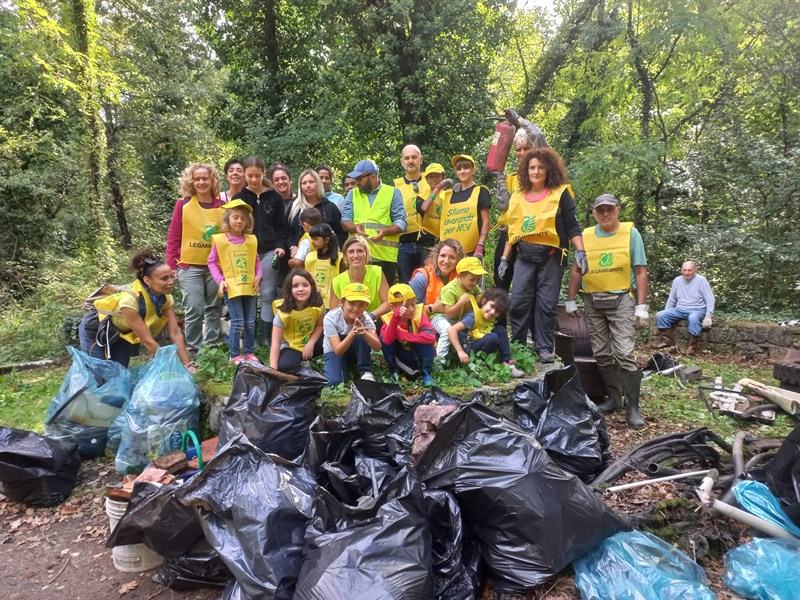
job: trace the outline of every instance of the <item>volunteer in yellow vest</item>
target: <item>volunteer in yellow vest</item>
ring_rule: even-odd
[[[517,246],[517,256],[511,290],[509,318],[512,340],[526,343],[528,332],[533,326],[534,346],[542,363],[552,363],[554,359],[553,349],[555,328],[556,310],[568,247],[570,242],[577,248],[576,260],[584,273],[587,268],[580,226],[576,217],[575,203],[568,189],[566,169],[557,153],[549,148],[536,148],[522,156],[518,170],[519,187],[511,196],[505,222],[508,226],[508,237],[498,270],[501,277],[505,276],[512,247]]]
[[[639,412],[641,378],[634,352],[635,328],[647,326],[649,316],[646,302],[648,287],[647,261],[641,235],[630,222],[619,222],[620,204],[612,194],[603,194],[595,200],[592,212],[598,224],[583,231],[583,238],[589,267],[582,279],[577,264],[572,270],[567,291],[566,312],[576,317],[580,315],[575,298],[580,287],[584,303],[585,318],[593,354],[596,360],[608,401],[599,406],[601,412],[608,413],[621,407],[623,394],[627,405],[626,420],[632,428],[639,429],[645,426]]]
[[[399,190],[402,196],[406,215],[407,226],[405,231],[400,237],[400,245],[397,262],[398,279],[400,283],[408,283],[414,270],[423,264],[431,248],[436,242],[436,237],[421,228],[421,216],[418,209],[430,193],[430,189],[420,170],[423,159],[420,149],[414,145],[407,145],[402,149],[400,161],[405,173],[403,177],[396,178],[393,182],[395,188]]]
[[[460,241],[466,255],[483,259],[485,242],[488,236],[490,220],[491,197],[487,187],[474,184],[476,168],[475,160],[469,155],[455,155],[451,161],[461,185],[459,191],[449,190],[441,191],[442,206],[439,238],[444,239],[452,238]]]
[[[423,174],[430,190],[428,197],[417,208],[419,215],[421,228],[432,235],[438,240],[440,231],[443,191],[452,189],[454,185],[453,180],[445,177],[445,169],[438,163],[431,163],[426,169]]]
[[[322,296],[325,308],[331,308],[331,291],[333,278],[340,274],[343,267],[342,255],[339,250],[338,238],[329,225],[325,223],[321,223],[312,227],[309,232],[313,249],[306,257],[304,265],[306,270],[310,272],[314,281]]]
[[[421,304],[417,304],[414,292],[408,284],[396,284],[390,288],[388,293],[390,302],[391,312],[381,316],[384,324],[380,334],[382,348],[393,382],[398,383],[400,374],[412,378],[421,374],[423,386],[429,387],[434,384],[432,373],[435,353],[434,346],[436,342],[435,330]]]
[[[549,146],[541,129],[535,124],[519,116],[511,109],[506,109],[505,113],[506,117],[511,124],[518,128],[513,139],[513,143],[517,160],[519,162],[523,154],[534,148]],[[504,277],[499,277],[498,268],[501,263],[500,259],[504,250],[505,244],[508,238],[506,226],[497,227],[497,242],[494,259],[494,282],[496,286],[508,291],[511,284],[516,256],[516,250],[513,246],[508,261],[508,268]],[[511,195],[518,187],[517,176],[515,172],[507,175],[501,171],[491,172],[496,178],[496,199],[498,207],[501,213],[507,211]]]
[[[190,353],[195,353],[202,345],[217,341],[220,335],[221,302],[217,294],[217,286],[207,267],[208,258],[211,248],[211,236],[220,231],[223,211],[220,197],[220,177],[212,165],[193,162],[181,175],[181,193],[185,196],[176,203],[169,228],[167,240],[167,263],[176,275],[182,294],[185,313],[185,326],[186,340]]]
[[[275,317],[273,322],[272,341],[270,349],[270,367],[282,372],[291,373],[298,371],[302,363],[322,354],[323,319],[325,312],[322,297],[310,272],[304,269],[297,268],[292,270],[286,278],[282,290],[281,297],[274,302]]]
[[[258,245],[257,238],[253,235],[254,221],[251,208],[244,200],[235,199],[222,206],[225,210],[223,217],[222,233],[213,236],[211,252],[208,261],[209,270],[217,283],[219,296],[225,299],[231,319],[229,337],[230,361],[235,364],[245,361],[261,364],[254,352],[256,327],[257,299],[262,279],[262,269],[257,250]],[[240,353],[240,337],[243,332],[244,346]]]
[[[370,260],[370,252],[369,245],[363,236],[357,235],[348,239],[344,244],[342,251],[348,269],[333,278],[331,287],[333,292],[330,297],[331,308],[339,307],[345,287],[353,283],[361,283],[369,290],[370,298],[366,310],[373,321],[378,322],[378,318],[390,310],[387,298],[389,286],[379,266],[368,264]]]
[[[177,347],[178,357],[192,374],[197,366],[188,356],[183,334],[178,323],[171,294],[174,284],[174,275],[169,266],[153,250],[143,250],[136,253],[131,259],[131,269],[136,275],[136,279],[128,289],[94,300],[94,306],[82,319],[79,332],[81,350],[95,358],[115,361],[127,367],[131,356],[138,356],[139,346],[143,345],[154,356],[160,345],[154,338],[166,327],[171,340]]]
[[[377,165],[371,160],[365,159],[358,162],[352,172],[346,175],[355,179],[357,185],[346,195],[342,210],[342,227],[348,233],[357,233],[366,237],[369,242],[372,264],[380,266],[388,283],[393,283],[397,267],[397,262],[400,243],[400,236],[407,228],[406,214],[402,195],[398,189],[383,183],[378,176],[379,171]]]

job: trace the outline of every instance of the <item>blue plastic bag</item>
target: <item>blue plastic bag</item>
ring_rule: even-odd
[[[575,582],[583,600],[716,600],[716,595],[708,586],[708,581],[703,569],[682,552],[654,535],[645,532],[631,531],[617,533],[573,563],[575,574]]]
[[[797,566],[800,561],[800,540],[756,538],[751,541],[727,553],[724,558],[726,570],[723,580],[724,585],[741,596],[753,600],[800,600],[800,585],[797,574]]]
[[[105,451],[108,428],[119,415],[123,406],[131,397],[132,385],[132,376],[126,368],[115,362],[93,358],[81,351],[68,346],[73,362],[57,394],[53,397],[45,417],[45,434],[51,438],[78,443],[81,459],[85,460],[101,456]]]
[[[177,346],[160,347],[146,372],[135,388],[130,401],[110,429],[109,447],[116,448],[116,470],[122,474],[139,472],[154,459],[181,447],[182,435],[189,428],[199,434],[200,417],[199,413],[200,399],[193,377],[182,364],[177,355]]]
[[[746,480],[738,483],[733,489],[734,496],[742,509],[752,514],[778,526],[787,531],[796,537],[800,538],[800,529],[795,525],[782,508],[778,499],[774,496],[766,485],[760,482],[750,480]]]

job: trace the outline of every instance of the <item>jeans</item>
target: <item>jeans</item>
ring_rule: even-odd
[[[97,329],[87,329],[86,325],[88,314],[84,316],[79,328],[79,333],[80,349],[91,357],[103,360],[107,360],[104,348],[96,344]],[[135,345],[120,337],[111,345],[110,360],[118,363],[127,368],[129,364],[131,356],[138,356],[139,346]]]
[[[255,342],[257,296],[238,296],[230,299],[226,293],[224,297],[227,304],[231,319],[229,338],[230,346],[230,354],[231,358],[244,354],[252,354]],[[243,330],[244,336],[244,349],[240,352],[240,338]]]
[[[490,333],[479,339],[470,341],[468,345],[467,351],[479,352],[480,351],[489,354],[493,352],[499,351],[502,362],[506,363],[511,360],[510,346],[507,329],[500,325],[496,325]]]
[[[335,386],[347,381],[347,371],[350,365],[356,364],[360,373],[362,374],[372,369],[371,356],[371,350],[364,337],[357,336],[344,354],[340,356],[331,351],[324,354],[324,374],[328,381],[328,386]]]
[[[705,317],[706,311],[688,311],[675,308],[672,308],[657,312],[656,317],[657,329],[668,329],[680,321],[687,320],[687,329],[690,334],[699,337],[702,330],[702,321]]]
[[[195,351],[205,344],[216,342],[220,335],[221,302],[218,293],[219,286],[211,275],[207,267],[195,266],[190,266],[186,268],[177,268],[177,275],[178,283],[183,295],[183,306],[185,310],[185,338],[188,349]]]
[[[418,268],[422,267],[431,249],[416,243],[407,242],[400,245],[397,262],[397,268],[399,283],[403,283],[407,284],[410,280],[414,270]]]
[[[450,343],[447,330],[453,323],[442,313],[432,315],[431,322],[438,335],[438,339],[436,349],[436,353],[437,361],[443,364],[445,361],[450,348]]]
[[[413,369],[418,369],[422,371],[423,375],[431,376],[435,353],[433,344],[411,344],[411,349],[406,349],[399,342],[395,342],[389,345],[382,343],[382,351],[388,365],[390,371],[393,375],[398,372],[399,368],[396,362],[397,358]]]
[[[273,250],[260,255],[262,270],[262,279],[260,287],[261,309],[261,320],[268,323],[272,323],[274,316],[272,304],[276,297],[280,279],[280,271],[272,268],[272,261],[274,254]]]
[[[280,348],[278,362],[278,369],[276,370],[286,373],[293,373],[299,370],[303,361],[301,352],[288,347]],[[322,337],[314,347],[313,357],[316,357],[322,354]]]

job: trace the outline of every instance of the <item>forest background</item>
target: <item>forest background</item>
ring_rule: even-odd
[[[695,259],[715,290],[721,312],[740,319],[797,317],[800,295],[800,3],[796,0],[570,0],[524,7],[502,0],[73,0],[0,0],[0,343],[0,364],[63,354],[62,324],[99,282],[129,282],[126,265],[130,250],[148,246],[163,250],[181,171],[193,159],[222,165],[228,157],[254,154],[289,165],[294,174],[324,162],[334,167],[339,179],[359,158],[373,157],[387,180],[400,175],[399,150],[406,143],[417,143],[428,161],[447,165],[453,153],[467,152],[484,161],[495,125],[484,118],[511,107],[541,126],[568,166],[582,224],[591,224],[590,201],[602,192],[611,192],[623,201],[623,218],[634,221],[644,236],[650,264],[652,308],[661,306],[683,259]]]

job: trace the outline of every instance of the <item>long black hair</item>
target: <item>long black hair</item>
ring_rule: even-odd
[[[313,225],[309,231],[309,235],[311,238],[320,237],[328,239],[328,253],[318,252],[318,259],[329,259],[331,265],[336,265],[339,257],[339,248],[338,239],[335,233],[329,224],[325,223]]]
[[[304,277],[310,284],[312,290],[305,307],[314,307],[323,306],[323,299],[321,294],[311,273],[304,269],[300,268],[295,268],[288,274],[284,280],[281,292],[280,304],[278,306],[278,310],[288,313],[297,309],[297,303],[292,294],[293,277],[297,276]]]

